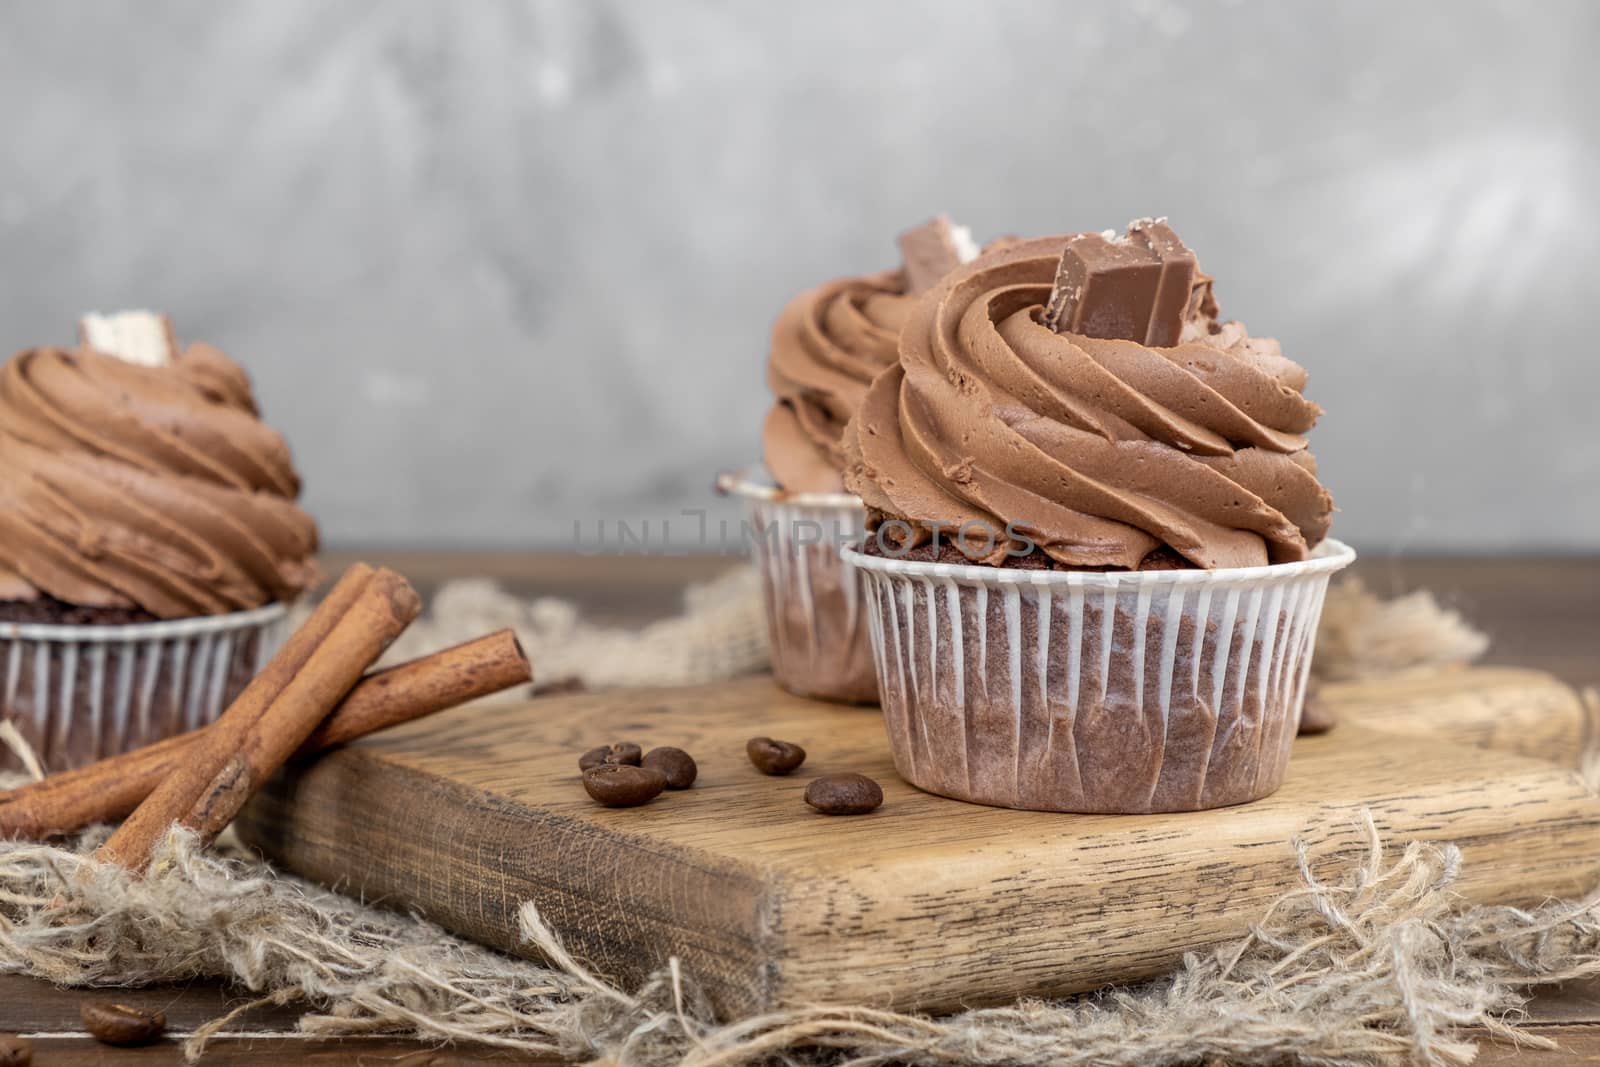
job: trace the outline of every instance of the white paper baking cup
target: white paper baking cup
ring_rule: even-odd
[[[843,702],[868,704],[877,702],[877,683],[860,577],[840,562],[840,545],[858,542],[865,532],[865,508],[852,494],[784,493],[759,468],[720,475],[717,488],[742,499],[745,505],[745,536],[762,579],[774,675],[779,685],[794,694]]]
[[[48,770],[57,771],[79,766],[203,726],[215,720],[278,649],[285,638],[287,608],[279,603],[258,609],[218,616],[123,625],[85,626],[0,622],[0,715],[14,723]],[[14,758],[0,747],[0,768],[20,769]]]
[[[864,576],[882,709],[897,772],[928,792],[994,806],[1088,813],[1140,813],[1202,810],[1257,800],[1281,786],[1302,709],[1317,627],[1329,578],[1356,558],[1351,548],[1327,540],[1306,561],[1255,568],[1107,573],[1008,569],[897,560],[845,549],[843,560]]]

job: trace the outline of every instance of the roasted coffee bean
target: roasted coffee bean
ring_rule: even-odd
[[[627,765],[640,766],[643,752],[640,745],[630,742],[621,742],[612,746],[612,753],[607,762]]]
[[[21,1036],[13,1034],[0,1034],[0,1067],[29,1067],[33,1062],[33,1048],[31,1042]]]
[[[640,765],[642,757],[642,750],[639,745],[629,742],[622,742],[611,745],[604,745],[587,751],[580,758],[579,763],[580,771],[586,772],[595,767],[604,764]]]
[[[694,759],[684,750],[674,747],[656,747],[642,757],[641,767],[660,771],[666,777],[666,788],[675,790],[688,789],[697,778],[697,765]]]
[[[863,775],[855,773],[822,775],[808,784],[804,796],[805,802],[819,812],[828,815],[856,815],[870,813],[883,803],[883,793],[877,782]]]
[[[667,787],[667,776],[658,770],[623,764],[604,763],[586,771],[583,776],[584,788],[592,798],[607,807],[630,807],[645,804],[661,793]]]
[[[764,774],[775,776],[787,775],[799,767],[805,761],[806,751],[798,745],[765,737],[756,737],[747,741],[747,755],[756,768]]]
[[[94,1038],[103,1043],[118,1046],[132,1046],[146,1044],[158,1038],[166,1029],[166,1016],[160,1012],[148,1012],[126,1005],[87,1000],[80,1005],[80,1014],[85,1028]]]

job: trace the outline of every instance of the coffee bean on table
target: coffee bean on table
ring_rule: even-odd
[[[588,750],[580,757],[579,764],[580,770],[585,772],[602,764],[640,765],[642,757],[642,750],[639,745],[629,742],[621,742],[610,745],[604,745]]]
[[[697,765],[694,759],[685,751],[676,747],[664,746],[655,748],[644,755],[641,762],[642,767],[659,771],[666,777],[666,788],[675,790],[688,789],[697,778]]]
[[[747,741],[747,756],[761,773],[774,776],[787,775],[799,767],[805,761],[806,751],[798,745],[765,737],[756,737]]]
[[[855,773],[822,775],[808,784],[804,796],[805,802],[820,813],[828,815],[856,815],[870,813],[883,803],[883,793],[877,782],[863,775]]]
[[[645,804],[660,794],[667,787],[667,776],[660,771],[626,764],[603,763],[588,770],[583,775],[584,788],[592,798],[607,807],[630,807]]]
[[[30,1067],[33,1061],[33,1048],[31,1042],[16,1034],[0,1034],[0,1067]]]
[[[99,1042],[117,1046],[132,1046],[146,1044],[158,1038],[166,1029],[166,1016],[160,1012],[147,1012],[127,1005],[86,1000],[80,1006],[80,1015],[87,1031]]]
[[[620,742],[612,745],[612,750],[607,762],[636,766],[640,765],[642,757],[642,748],[637,744],[630,742]]]

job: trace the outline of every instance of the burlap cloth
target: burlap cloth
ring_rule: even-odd
[[[150,876],[140,882],[85,860],[107,829],[90,830],[68,847],[0,842],[0,972],[25,973],[67,986],[132,985],[206,977],[227,979],[258,994],[240,1013],[267,1003],[305,1005],[300,1031],[328,1035],[394,1033],[438,1041],[471,1041],[618,1065],[741,1064],[772,1060],[839,1063],[1123,1065],[1222,1062],[1253,1064],[1469,1063],[1477,1052],[1466,1027],[1541,1047],[1549,1042],[1514,1028],[1528,987],[1600,972],[1600,897],[1530,909],[1465,906],[1452,892],[1461,859],[1454,847],[1384,846],[1368,819],[1368,856],[1331,882],[1314,878],[1301,846],[1285,841],[1285,861],[1298,859],[1305,888],[1280,898],[1241,941],[1186,960],[1172,976],[1140,986],[1057,1002],[1031,1001],[937,1018],[895,1013],[864,1005],[820,1005],[741,1020],[714,1020],[675,963],[638,991],[616,990],[566,954],[529,903],[521,911],[521,935],[545,954],[546,965],[511,958],[455,938],[419,918],[378,910],[271,869],[231,847],[204,853],[181,833],[167,839]],[[758,670],[765,664],[765,627],[755,575],[743,569],[690,593],[684,615],[632,633],[586,626],[570,605],[548,600],[522,602],[483,582],[447,586],[395,656],[415,654],[502,625],[516,626],[545,683],[609,686],[703,682]],[[1385,603],[1348,581],[1330,592],[1315,666],[1328,679],[1426,668],[1478,656],[1486,641],[1423,593]],[[187,1037],[190,1058],[233,1022],[230,1015]]]

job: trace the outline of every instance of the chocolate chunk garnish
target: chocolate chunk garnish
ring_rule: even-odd
[[[1143,341],[1160,279],[1160,265],[1143,249],[1096,234],[1084,234],[1072,238],[1064,249],[1046,313],[1046,325],[1059,333],[1073,333],[1093,337]]]
[[[915,294],[931,288],[956,267],[975,258],[979,251],[966,227],[955,226],[947,216],[939,215],[933,219],[900,235],[898,242],[902,255],[908,292]]]
[[[1190,320],[1200,320],[1210,333],[1217,333],[1219,329],[1220,308],[1214,293],[1214,278],[1197,268],[1195,272],[1186,318]]]
[[[1197,270],[1195,257],[1164,219],[1143,219],[1130,224],[1127,239],[1141,244],[1160,259],[1161,271],[1155,300],[1144,339],[1146,346],[1171,347],[1178,343],[1187,314]]]
[[[1177,345],[1189,308],[1196,270],[1194,257],[1164,220],[1145,219],[1134,222],[1122,238],[1093,233],[1074,236],[1064,249],[1044,321],[1052,330],[1099,338],[1128,340],[1160,347]]]

